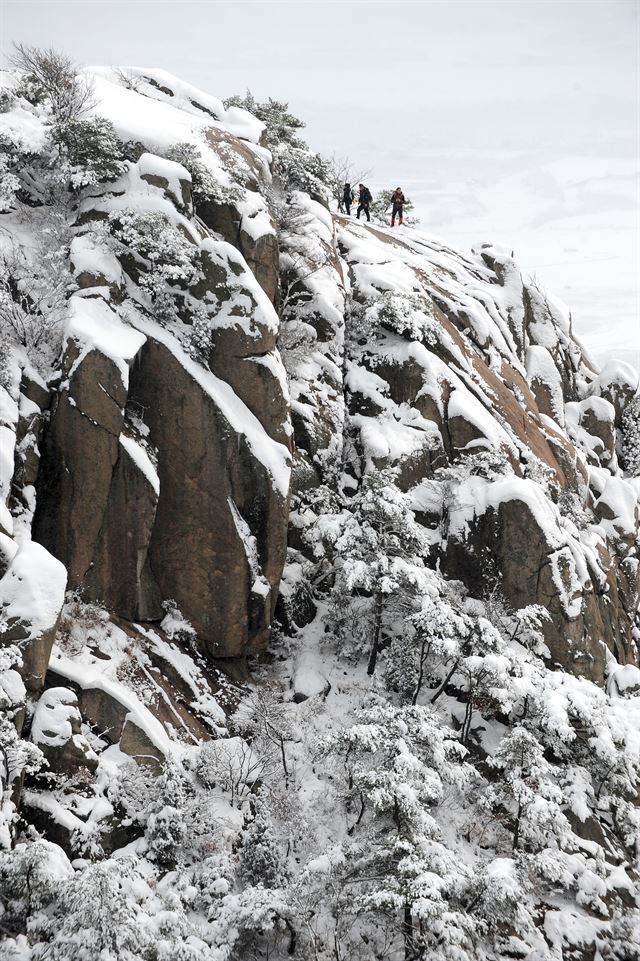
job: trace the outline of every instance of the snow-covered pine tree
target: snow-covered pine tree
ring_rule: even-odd
[[[368,649],[368,672],[371,676],[375,671],[380,648],[389,640],[400,611],[409,614],[416,606],[418,597],[428,586],[430,578],[422,559],[428,550],[424,531],[417,523],[406,498],[394,483],[394,471],[374,470],[364,475],[357,493],[344,501],[344,509],[338,514],[326,514],[318,519],[318,533],[326,555],[330,556],[335,566],[334,606],[330,625],[339,640],[344,643],[347,627],[357,622],[357,644]]]

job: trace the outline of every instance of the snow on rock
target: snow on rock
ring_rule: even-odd
[[[38,543],[31,541],[21,541],[6,573],[0,580],[0,636],[4,642],[16,642],[20,646],[23,657],[22,673],[28,688],[33,691],[42,686],[61,611],[64,601],[67,579],[66,568]]]
[[[119,442],[147,480],[157,496],[160,490],[160,484],[157,472],[147,452],[143,446],[132,438],[122,433],[119,437]]]
[[[535,395],[539,410],[557,422],[560,426],[564,426],[564,400],[561,376],[547,348],[537,345],[528,347],[526,354],[526,365],[529,382]]]
[[[272,440],[262,426],[256,416],[252,414],[229,385],[198,364],[182,349],[177,341],[161,328],[157,328],[153,323],[140,316],[131,319],[140,333],[154,337],[167,348],[190,377],[213,401],[234,431],[245,438],[254,455],[264,466],[271,477],[274,489],[284,496],[289,488],[290,458],[289,452],[283,445]]]
[[[615,696],[622,697],[630,697],[640,693],[640,669],[632,664],[617,667],[609,673],[607,680],[607,690]]]
[[[99,692],[114,703],[116,712],[122,709],[123,721],[119,734],[122,738],[128,722],[142,733],[151,750],[156,749],[160,752],[160,756],[169,755],[173,752],[180,753],[180,745],[172,741],[163,726],[134,693],[122,684],[108,678],[98,670],[89,668],[86,664],[80,664],[54,650],[50,666],[54,673],[72,683],[84,693]],[[82,713],[87,714],[82,693],[79,700]]]
[[[294,702],[299,703],[319,695],[326,697],[331,689],[331,684],[323,673],[323,668],[316,655],[312,652],[306,651],[297,660],[291,684],[292,684],[293,698]]]
[[[148,153],[143,153],[137,161],[137,166],[141,179],[149,183],[160,187],[167,192],[170,198],[178,208],[188,208],[190,204],[191,186],[191,176],[184,166],[176,162]]]
[[[70,299],[68,321],[66,327],[66,339],[75,341],[81,345],[81,351],[75,358],[67,376],[71,377],[84,358],[93,350],[97,350],[113,361],[119,371],[124,388],[128,385],[129,365],[144,342],[144,336],[129,325],[125,324],[114,309],[101,299],[75,296]]]
[[[88,235],[84,234],[74,237],[71,243],[70,252],[71,269],[77,282],[81,288],[99,286],[104,282],[104,286],[119,289],[123,286],[124,274],[121,266],[114,254]]]
[[[105,86],[108,81],[114,85],[127,84],[129,88],[122,92],[136,94],[144,106],[150,100],[171,107],[173,117],[190,119],[195,128],[198,121],[210,124],[212,119],[221,123],[236,136],[258,143],[265,126],[245,110],[235,107],[226,110],[221,100],[178,78],[167,71],[157,68],[125,67],[116,72],[112,68],[92,67],[88,72],[96,77],[100,83],[98,90],[100,101],[97,109],[102,112],[115,109],[111,101],[116,96]],[[141,119],[137,116],[132,132],[139,132]],[[180,142],[180,137],[174,137],[173,143]]]
[[[77,221],[83,232],[74,238],[71,257],[80,289],[71,296],[64,335],[63,379],[44,432],[34,532],[68,567],[70,585],[129,619],[160,619],[162,601],[176,598],[205,644],[222,656],[266,643],[284,556],[292,441],[286,378],[277,350],[278,317],[265,287],[265,274],[252,272],[240,248],[207,233],[203,218],[196,220],[185,193],[191,177],[183,166],[151,152],[183,142],[196,146],[223,194],[231,182],[235,152],[246,169],[262,164],[262,148],[244,145],[214,121],[205,104],[181,109],[194,90],[156,94],[167,78],[141,77],[140,89],[121,87],[122,77],[105,73],[98,78],[99,109],[122,106],[114,123],[142,124],[134,139],[148,147],[135,164],[130,161],[116,183],[93,188],[80,200]],[[170,268],[164,296],[175,299],[169,321],[143,281],[165,267],[166,251],[134,246],[148,223],[161,232],[177,262]],[[247,238],[275,237],[264,196],[247,188]],[[229,496],[250,521],[256,550],[248,556],[228,503]],[[219,591],[219,579],[232,570],[238,579],[229,592]],[[247,507],[257,497],[270,518],[266,524]],[[161,146],[144,126],[157,121],[156,131],[172,139]],[[252,249],[262,267],[268,273],[269,251]],[[103,224],[105,220],[119,232],[117,243]],[[66,517],[75,516],[77,525],[70,530]],[[62,457],[68,469],[56,470]],[[211,547],[201,552],[203,536]]]
[[[593,508],[601,519],[601,523],[605,528],[608,536],[614,541],[620,538],[625,539],[630,545],[634,543],[637,534],[639,519],[639,510],[636,491],[631,483],[621,477],[608,476],[603,490]]]
[[[76,695],[70,690],[66,688],[51,688],[44,691],[38,702],[32,723],[31,737],[35,744],[59,747],[65,744],[79,728],[80,718]]]

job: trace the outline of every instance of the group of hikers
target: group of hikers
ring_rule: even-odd
[[[405,198],[401,188],[397,187],[394,191],[391,197],[392,214],[391,219],[391,227],[395,226],[395,221],[397,216],[399,225],[403,225],[403,211],[405,202]],[[360,219],[360,214],[364,212],[368,221],[370,221],[370,205],[372,201],[372,195],[368,187],[360,183],[358,186],[358,205],[356,215],[357,219]],[[355,199],[355,192],[349,183],[345,183],[344,185],[341,205],[348,216],[351,212],[351,207]]]

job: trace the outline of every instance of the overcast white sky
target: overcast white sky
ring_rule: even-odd
[[[308,142],[321,152],[347,154],[371,172],[372,187],[402,185],[415,202],[425,230],[466,249],[479,239],[509,243],[523,268],[534,272],[573,308],[575,329],[600,361],[614,353],[640,366],[639,27],[640,2],[631,0],[437,0],[364,2],[169,0],[0,0],[0,50],[6,54],[13,40],[62,48],[84,64],[150,65],[164,67],[221,98],[250,87],[256,96],[285,99],[307,123]]]

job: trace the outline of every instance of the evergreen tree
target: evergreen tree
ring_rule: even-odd
[[[412,610],[420,593],[428,588],[430,577],[422,559],[429,549],[422,529],[417,523],[405,497],[394,484],[394,471],[373,471],[364,475],[359,489],[340,513],[319,518],[318,529],[325,550],[335,563],[334,610],[329,622],[337,636],[343,641],[350,626],[356,626],[357,634],[354,642],[367,645],[369,652],[367,672],[372,675],[375,671],[380,649],[389,639],[399,612]]]

